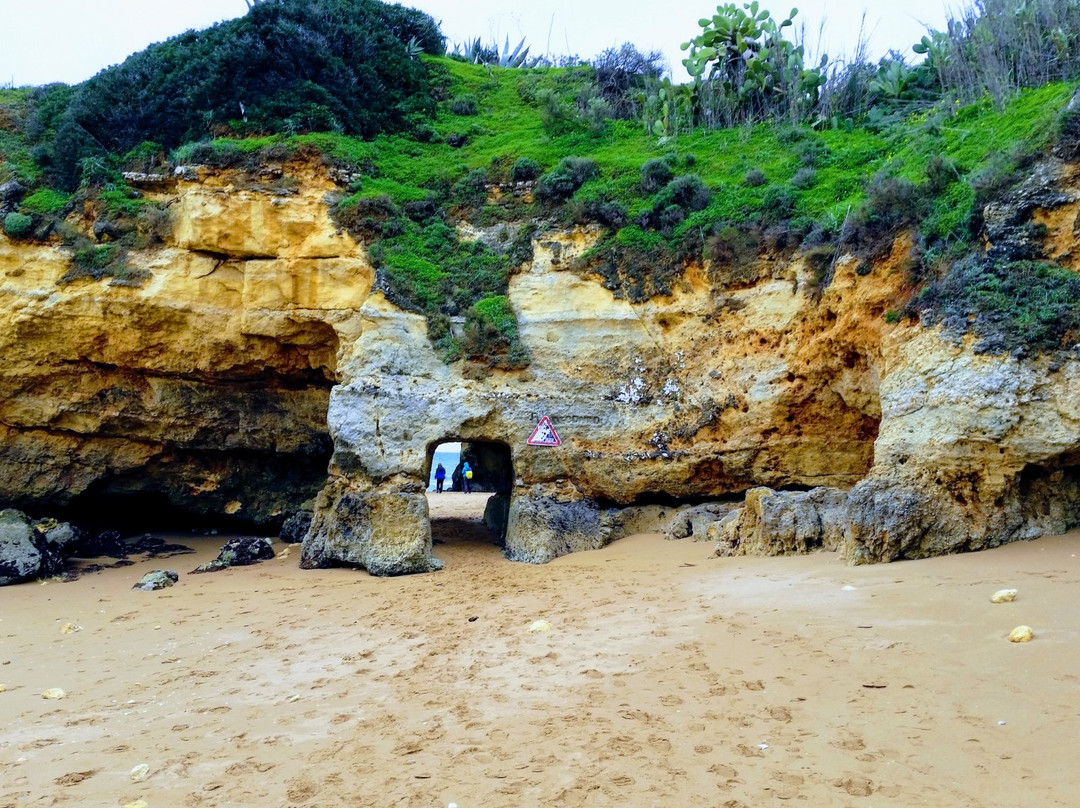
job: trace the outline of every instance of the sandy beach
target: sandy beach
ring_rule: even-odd
[[[296,546],[283,558],[203,576],[187,572],[215,555],[225,536],[168,535],[197,552],[84,574],[76,581],[0,588],[0,592],[0,806],[122,806],[142,799],[151,808],[182,806],[677,806],[1073,806],[1080,791],[1080,609],[1080,532],[974,554],[849,569],[830,553],[794,558],[710,559],[711,545],[642,534],[538,567],[505,561],[476,522],[483,495],[430,497],[441,573],[381,580],[351,569],[301,571]],[[157,593],[131,590],[142,574],[157,567],[180,572],[179,584]],[[1034,642],[1010,644],[1007,633],[1022,623],[1034,628]],[[1004,586],[1020,590],[1014,603],[991,604],[990,595]],[[64,699],[43,699],[46,688],[63,688]],[[133,783],[129,772],[143,763],[146,779]],[[529,631],[541,619],[550,630]]]

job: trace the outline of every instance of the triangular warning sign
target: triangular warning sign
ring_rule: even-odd
[[[561,439],[555,430],[550,420],[547,416],[543,416],[533,431],[527,442],[528,445],[537,446],[556,447],[561,445]]]

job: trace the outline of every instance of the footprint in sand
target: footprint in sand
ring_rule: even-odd
[[[623,755],[631,755],[635,754],[641,750],[641,745],[628,736],[618,736],[608,741],[608,747],[613,751]]]
[[[874,791],[874,783],[870,779],[860,775],[852,775],[834,781],[834,786],[843,790],[851,796],[870,796]]]
[[[101,769],[94,769],[80,772],[73,772],[65,774],[55,779],[54,783],[61,786],[71,786],[82,782],[88,779],[98,773]]]
[[[738,778],[738,771],[733,767],[729,765],[716,763],[709,767],[707,771],[727,781],[731,781]]]
[[[306,777],[300,777],[289,781],[286,793],[289,800],[296,802],[304,802],[309,800],[316,796],[319,792],[318,784]]]
[[[658,752],[667,753],[671,751],[672,745],[669,739],[659,736],[653,735],[648,738],[648,742],[651,747]]]
[[[782,772],[774,772],[772,776],[773,785],[772,790],[777,798],[786,800],[795,798],[800,795],[802,785],[804,784],[804,778],[800,775]]]
[[[741,755],[748,757],[764,757],[764,751],[756,747],[752,747],[745,744],[740,744],[736,746],[736,751]]]
[[[201,714],[209,713],[216,714],[222,714],[231,712],[231,708],[223,705],[210,708],[199,708],[194,712]]]
[[[792,717],[790,712],[787,708],[781,707],[772,707],[767,710],[769,715],[773,720],[785,723],[791,722]]]
[[[832,746],[849,751],[861,751],[865,749],[865,743],[860,736],[848,730],[841,730],[839,736],[836,740],[829,742]]]

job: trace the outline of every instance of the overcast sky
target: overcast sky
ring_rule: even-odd
[[[246,12],[244,0],[9,0],[5,0],[0,20],[0,86],[80,81],[150,44],[192,28],[201,28]],[[576,54],[588,58],[607,48],[629,40],[642,49],[660,49],[667,56],[676,80],[686,79],[678,46],[696,33],[698,18],[712,15],[717,3],[694,0],[620,0],[469,0],[419,0],[403,3],[422,9],[441,21],[443,33],[453,42],[480,35],[484,40],[525,37],[533,53]],[[815,44],[820,24],[825,23],[823,46],[814,49],[832,56],[853,50],[864,11],[873,54],[878,57],[893,47],[912,57],[910,48],[929,27],[943,28],[946,12],[937,0],[804,0],[795,2]],[[788,12],[790,5],[765,1],[762,5],[778,15]]]

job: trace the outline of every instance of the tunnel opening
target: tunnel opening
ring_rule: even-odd
[[[510,446],[504,442],[492,440],[461,440],[451,436],[428,444],[425,472],[428,481],[427,495],[433,540],[437,553],[440,545],[460,548],[471,545],[504,548],[514,474]],[[441,491],[436,477],[441,464],[444,477]]]

